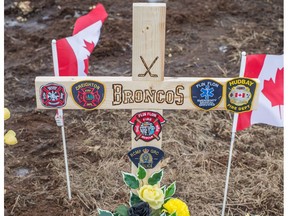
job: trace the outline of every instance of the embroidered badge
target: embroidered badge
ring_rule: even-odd
[[[131,150],[128,154],[128,155],[130,159],[137,168],[138,166],[139,162],[145,169],[151,169],[155,167],[162,159],[164,157],[164,153],[162,150],[152,146],[141,146],[143,147],[138,147]]]
[[[43,85],[40,88],[40,98],[41,102],[44,107],[53,108],[61,108],[65,106],[67,101],[67,93],[64,86],[54,83],[47,83],[49,84]]]
[[[154,139],[159,140],[161,140],[160,139],[159,135],[162,129],[162,124],[166,123],[165,122],[165,119],[158,113],[150,111],[145,111],[137,113],[129,120],[129,123],[133,125],[133,130],[136,136],[135,139],[137,141],[140,139],[146,142],[148,142]]]
[[[103,84],[95,81],[81,81],[72,85],[71,89],[74,101],[80,106],[85,109],[94,109],[98,107],[102,102],[104,98],[105,94],[105,88]]]
[[[227,92],[226,99],[226,109],[238,113],[250,111],[252,109],[252,105],[257,84],[254,80],[247,78],[237,78],[230,80],[227,82],[226,91]]]
[[[205,79],[200,81],[191,86],[191,97],[193,104],[197,107],[201,109],[208,110],[210,110],[217,107],[220,103],[222,99],[223,92],[223,88],[222,84],[221,84],[216,81],[209,79]]]

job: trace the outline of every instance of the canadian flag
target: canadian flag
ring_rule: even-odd
[[[93,9],[87,14],[78,18],[75,23],[73,32],[73,36],[61,39],[56,41],[56,49],[52,47],[53,57],[53,61],[58,63],[56,67],[54,71],[55,76],[87,76],[88,72],[90,54],[91,54],[99,40],[101,27],[108,16],[107,12],[102,4],[97,4],[95,8]],[[55,118],[57,126],[64,126],[63,113],[63,109],[58,109]]]
[[[248,55],[246,58],[246,64],[245,66],[244,77],[253,78],[258,78],[260,82],[259,89],[260,87],[260,92],[258,106],[256,110],[244,113],[239,114],[238,119],[236,131],[242,130],[254,124],[261,123],[279,127],[283,127],[284,94],[284,76],[283,55],[271,55],[259,54],[257,55]]]
[[[240,97],[244,98],[245,97],[245,93],[237,93],[236,91],[235,96],[236,97]]]
[[[56,41],[57,54],[58,60],[59,76],[87,76],[88,72],[89,60],[90,55],[96,45],[98,41],[100,36],[100,32],[102,25],[106,19],[108,15],[103,5],[101,4],[96,4],[98,5],[87,14],[77,19],[74,28],[73,32],[73,36],[61,39]]]

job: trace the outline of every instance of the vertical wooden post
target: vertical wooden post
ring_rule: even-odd
[[[163,81],[164,79],[165,44],[165,35],[166,13],[166,3],[133,3],[133,28],[132,73],[132,81]],[[145,142],[139,139],[138,141],[134,140],[135,135],[132,129],[132,149],[141,146],[153,146],[161,149],[162,143],[162,133],[160,133],[160,140],[155,139],[149,142]],[[153,111],[162,115],[164,110],[132,110],[132,115],[138,112],[145,111]],[[160,170],[160,162],[155,168],[147,170],[149,175],[155,171]],[[132,163],[132,173],[136,173],[137,167]]]

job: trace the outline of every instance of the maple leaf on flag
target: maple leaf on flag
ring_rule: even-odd
[[[271,103],[272,106],[283,105],[284,105],[284,68],[280,69],[277,69],[277,70],[275,78],[275,83],[271,77],[268,81],[266,80],[264,80],[264,86],[262,90],[262,92],[265,96]]]
[[[261,92],[262,92],[267,99],[271,102],[271,106],[273,107],[279,105],[280,118],[281,116],[281,105],[284,105],[284,68],[281,69],[277,69],[277,70],[275,78],[275,83],[271,77],[269,80],[264,80],[264,86]]]
[[[84,40],[86,50],[87,49],[91,54],[95,46],[94,42],[92,40],[92,43],[87,42],[89,41]]]
[[[87,54],[87,58],[83,60],[84,62],[84,67],[85,65],[84,71],[87,75],[88,73],[89,63],[89,59],[90,55],[92,52],[95,46],[94,42],[92,40],[92,43],[87,42],[89,41],[84,40],[85,45],[84,48],[86,48],[89,52],[89,54]]]

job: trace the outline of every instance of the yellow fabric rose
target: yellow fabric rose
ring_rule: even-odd
[[[188,211],[188,206],[182,201],[180,199],[174,198],[172,198],[166,202],[163,206],[168,213],[171,214],[174,212],[176,212],[176,215],[179,216],[190,216],[189,209]]]
[[[9,145],[13,145],[17,144],[17,141],[16,134],[13,130],[9,130],[4,136],[4,143]]]
[[[164,202],[164,198],[165,198],[163,191],[156,185],[153,186],[149,185],[143,185],[138,192],[140,199],[148,203],[152,209],[156,210],[161,208]]]
[[[4,109],[4,120],[6,120],[10,118],[10,113],[9,109],[5,108]]]

